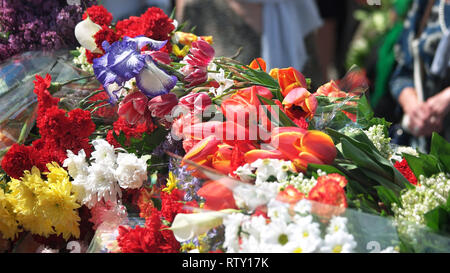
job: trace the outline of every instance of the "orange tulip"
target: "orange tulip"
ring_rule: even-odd
[[[274,78],[278,80],[281,90],[283,96],[286,97],[293,89],[301,87],[302,88],[307,88],[307,83],[305,78],[304,75],[295,69],[291,67],[283,69],[272,69],[269,74]]]
[[[296,129],[291,131],[287,128],[282,130],[278,130],[272,134],[271,145],[274,147],[290,160],[293,162],[298,171],[305,171],[309,163],[320,164],[331,164],[336,156],[337,152],[332,139],[326,134],[320,131],[307,131],[302,129],[300,130]]]
[[[317,100],[315,96],[311,95],[311,93],[304,88],[295,88],[288,94],[283,101],[283,104],[285,107],[286,114],[292,119],[297,119],[301,117],[308,118],[312,118],[315,114],[318,104]]]
[[[250,64],[249,67],[256,70],[260,70],[262,69],[265,73],[266,71],[266,62],[261,58],[256,58],[258,59],[254,59]]]
[[[218,144],[218,149],[214,155],[212,159],[212,167],[218,171],[224,174],[228,174],[232,172],[232,165],[231,163],[233,151],[233,146],[231,146],[227,144]]]
[[[306,133],[301,140],[301,146],[302,152],[306,152],[316,157],[325,164],[331,164],[334,160],[337,154],[337,150],[331,137],[321,131],[311,130]]]

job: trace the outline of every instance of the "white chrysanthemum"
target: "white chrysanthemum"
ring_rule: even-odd
[[[273,182],[271,183],[262,183],[252,186],[246,184],[242,184],[237,186],[233,190],[234,197],[238,206],[242,208],[247,208],[250,210],[254,210],[258,207],[262,205],[267,204],[270,200],[275,199],[278,193],[281,186],[279,183]]]
[[[294,207],[294,212],[301,215],[306,215],[311,213],[311,209],[312,205],[310,201],[306,199],[302,199],[302,200],[296,203]]]
[[[323,240],[323,244],[320,248],[320,252],[325,253],[352,253],[356,247],[357,245],[352,234],[342,231],[334,233],[328,234],[327,234]]]
[[[97,202],[95,194],[91,190],[91,186],[90,188],[88,182],[87,177],[89,176],[81,175],[77,175],[72,182],[72,190],[74,193],[77,200],[80,204],[85,205],[90,208],[94,206]]]
[[[274,159],[259,159],[251,164],[251,167],[256,168],[256,179],[255,184],[263,183],[264,182],[268,182],[272,179],[276,179],[279,182],[284,181],[288,176],[288,172],[292,170],[292,166],[291,162],[287,161],[280,160]]]
[[[89,168],[89,174],[87,178],[87,189],[92,195],[96,195],[98,202],[103,198],[105,202],[110,201],[116,204],[117,196],[121,197],[121,190],[118,183],[114,176],[114,171],[102,164],[98,164],[94,163]]]
[[[245,165],[238,167],[234,173],[239,177],[241,181],[248,182],[253,181],[255,176],[253,172],[254,170],[249,163],[245,164]]]
[[[267,219],[262,216],[253,216],[248,220],[243,222],[241,225],[242,230],[243,234],[249,234],[253,236],[259,240],[261,234],[265,228],[267,224],[266,220]]]
[[[91,158],[94,159],[95,164],[100,164],[108,166],[115,169],[115,165],[117,156],[116,156],[114,147],[105,140],[103,139],[97,139],[91,142],[94,147],[95,151],[91,153]]]
[[[322,240],[321,236],[320,225],[317,223],[313,222],[313,219],[311,215],[305,217],[301,217],[297,215],[294,218],[295,222],[290,226],[289,231],[293,234],[292,237],[297,244],[301,244],[293,251],[299,253],[307,253],[316,251],[321,244]]]
[[[281,220],[276,220],[270,222],[260,233],[261,242],[267,245],[275,246],[280,245],[278,246],[283,246],[287,244],[293,240],[293,233],[289,231],[287,223]]]
[[[63,167],[67,167],[69,175],[73,178],[75,178],[80,175],[83,176],[87,176],[88,172],[88,164],[86,161],[86,155],[84,150],[83,149],[78,152],[78,155],[75,155],[72,151],[68,150],[67,153],[67,159],[65,159],[63,163]]]
[[[138,158],[135,154],[125,153],[119,153],[117,157],[117,167],[114,172],[114,175],[118,182],[120,186],[125,189],[135,189],[140,188],[147,179],[147,163],[148,157],[144,157]]]
[[[291,222],[291,216],[289,213],[289,204],[277,201],[278,200],[271,200],[267,206],[268,210],[267,214],[273,222],[275,220],[281,221],[286,223]]]
[[[348,218],[335,216],[331,219],[328,227],[327,228],[327,233],[334,233],[342,231],[347,232],[347,219]]]
[[[240,213],[235,213],[225,217],[223,221],[223,225],[225,226],[225,237],[223,247],[227,249],[227,253],[235,253],[239,252],[239,231],[241,226],[241,222],[248,221],[250,217]]]

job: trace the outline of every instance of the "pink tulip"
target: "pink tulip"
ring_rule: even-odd
[[[190,110],[195,112],[193,113],[198,113],[204,111],[208,106],[212,104],[212,103],[211,99],[207,93],[203,92],[199,93],[192,93],[180,99],[179,104],[183,106],[185,106]]]
[[[163,118],[171,113],[172,109],[178,104],[178,100],[175,94],[171,93],[169,93],[152,98],[148,103],[148,109],[153,117],[162,118]]]
[[[127,95],[121,103],[120,103],[118,111],[118,115],[126,120],[129,124],[133,125],[144,120],[147,113],[148,115],[148,110],[147,106],[148,102],[148,98],[142,93],[137,91]]]

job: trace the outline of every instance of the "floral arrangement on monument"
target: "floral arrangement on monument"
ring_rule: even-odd
[[[265,61],[257,58],[250,64],[241,64],[230,58],[215,56],[212,37],[202,37],[182,31],[184,27],[157,8],[149,8],[144,14],[112,24],[112,16],[103,6],[88,7],[73,31],[81,46],[72,51],[73,65],[84,72],[83,79],[95,77],[96,86],[71,109],[63,106],[64,98],[54,96],[66,83],[54,82],[50,74],[34,76],[34,93],[38,100],[35,126],[26,140],[12,145],[1,160],[2,175],[0,183],[0,236],[6,251],[17,251],[25,244],[37,246],[33,251],[46,252],[70,251],[76,242],[78,251],[171,253],[178,252],[357,252],[418,252],[438,248],[435,241],[448,242],[433,231],[448,232],[449,201],[450,144],[435,134],[430,154],[422,154],[409,147],[393,147],[387,135],[388,121],[374,117],[364,94],[367,84],[357,71],[350,71],[344,79],[327,83],[314,92],[309,89],[311,80],[293,68],[277,68],[267,71]],[[372,225],[362,225],[362,219],[373,219]],[[368,243],[374,241],[380,244],[374,248]]]

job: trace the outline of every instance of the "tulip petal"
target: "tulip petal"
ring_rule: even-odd
[[[272,159],[287,160],[287,158],[284,154],[277,150],[270,150],[272,151],[266,150],[253,150],[246,153],[245,154],[245,162],[249,164],[253,163],[254,162],[259,159]]]
[[[322,161],[326,164],[331,164],[337,155],[337,151],[333,141],[330,136],[320,131],[311,130],[302,137],[301,142],[301,151],[309,153],[313,155],[317,158]]]
[[[300,152],[301,152],[299,143],[301,139],[304,135],[304,133],[291,131],[292,132],[285,132],[277,134],[273,134],[271,140],[271,145],[278,150],[284,155],[291,160],[297,159]]]
[[[298,105],[306,99],[311,95],[309,91],[304,88],[295,88],[285,97],[282,104],[288,106],[294,105]]]
[[[201,165],[203,165],[209,162],[212,155],[216,152],[221,141],[217,140],[214,136],[210,136],[202,140],[193,147],[189,151],[184,157],[183,160],[189,160]]]

